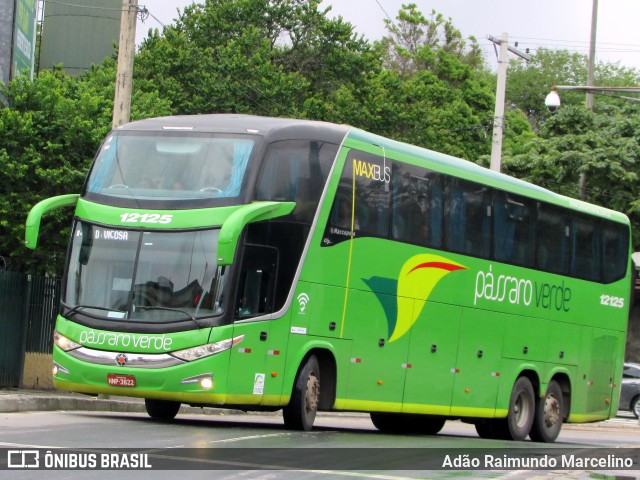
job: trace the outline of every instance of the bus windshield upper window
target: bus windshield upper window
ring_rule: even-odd
[[[132,134],[112,134],[105,141],[95,161],[87,183],[87,192],[118,197],[165,200],[180,199],[200,199],[239,196],[255,140],[247,136],[222,137],[169,134],[145,133],[136,132]]]

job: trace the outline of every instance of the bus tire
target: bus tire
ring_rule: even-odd
[[[400,434],[413,433],[427,435],[434,435],[440,432],[446,422],[446,418],[438,416],[389,413],[377,412],[370,412],[371,421],[378,430],[387,433]]]
[[[563,423],[563,411],[564,413],[562,391],[559,385],[556,381],[552,380],[549,384],[546,392],[544,396],[538,399],[533,423],[530,434],[531,441],[550,443],[555,441],[559,434]]]
[[[496,420],[492,419],[483,419],[485,420],[480,420],[475,423],[475,428],[480,438],[487,439],[497,439],[498,437],[495,426]]]
[[[145,399],[145,407],[148,414],[151,418],[162,420],[172,420],[177,414],[180,408],[181,404],[180,402],[154,399]]]
[[[530,432],[534,420],[536,403],[534,390],[530,380],[523,376],[518,378],[513,388],[510,400],[509,411],[507,418],[507,422],[512,440],[522,440],[526,439]]]
[[[631,402],[630,405],[630,409],[636,418],[640,418],[640,396],[636,396]]]
[[[435,435],[439,433],[444,426],[446,422],[446,418],[437,416],[427,415],[421,415],[415,418],[416,422],[417,432],[424,435]]]
[[[395,419],[396,416],[387,413],[377,412],[370,412],[370,417],[373,424],[376,428],[382,432],[389,433],[398,433],[398,423]]]
[[[320,373],[319,364],[315,355],[311,355],[307,360],[303,367],[298,373],[294,386],[289,404],[283,410],[283,415],[285,426],[291,429],[297,430],[310,431],[313,425],[317,411],[320,398]]]
[[[530,380],[526,377],[522,376],[516,380],[511,393],[507,417],[503,419],[496,419],[491,422],[494,438],[520,441],[526,439],[530,432],[533,423],[536,410],[536,404],[534,390]]]

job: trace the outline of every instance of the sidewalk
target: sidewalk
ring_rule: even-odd
[[[0,389],[0,413],[8,413],[38,411],[53,411],[64,410],[126,412],[135,412],[146,413],[144,400],[140,398],[101,395],[97,397],[71,392],[56,390],[6,389]],[[224,413],[229,414],[232,410],[226,409],[191,407],[187,405],[182,405],[179,413],[197,413],[215,415]],[[233,413],[245,413],[234,410]]]

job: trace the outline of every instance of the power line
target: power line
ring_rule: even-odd
[[[164,28],[166,28],[166,25],[148,10],[145,6],[144,9],[147,13],[149,17],[150,16]]]
[[[396,30],[400,30],[399,29],[392,18],[389,15],[381,4],[379,0],[375,0],[378,5],[387,18],[393,25],[396,29]]]
[[[57,1],[55,0],[43,0],[44,5],[51,4],[82,9],[98,10],[107,11],[113,11],[117,12],[128,11],[121,8],[113,8],[101,6],[83,5]],[[147,19],[150,14],[145,6],[137,7],[137,13],[139,17],[143,22]],[[158,19],[155,20],[162,24]]]
[[[524,37],[518,36],[516,37],[525,40],[532,40],[548,42],[576,43],[581,44],[589,45],[589,42],[580,40],[574,40],[552,39],[541,38],[529,37]],[[619,43],[609,42],[597,42],[597,46],[608,45],[627,46],[632,47],[636,47],[640,48],[640,45],[634,44]]]
[[[113,8],[98,6],[82,5],[78,4],[74,4],[52,0],[45,0],[45,4],[49,3],[64,6],[79,8],[94,9],[99,10],[116,11],[121,12],[123,8]]]

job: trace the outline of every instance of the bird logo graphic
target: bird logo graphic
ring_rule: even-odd
[[[441,256],[430,254],[420,254],[412,257],[403,264],[397,280],[380,277],[373,277],[363,280],[374,293],[380,302],[385,312],[388,324],[388,341],[392,342],[399,339],[409,331],[420,315],[429,296],[438,283],[446,276],[452,272],[459,270],[465,270],[467,267]],[[412,298],[414,302],[407,302],[400,299]],[[389,293],[395,297],[395,302],[390,301]]]

